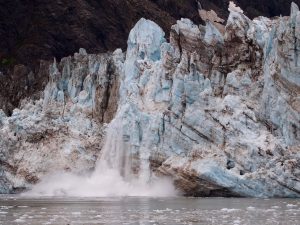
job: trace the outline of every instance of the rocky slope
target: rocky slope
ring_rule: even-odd
[[[271,19],[261,17],[251,20],[241,10],[232,3],[229,8],[230,14],[225,26],[221,24],[215,13],[202,11],[201,16],[206,18],[206,26],[197,25],[188,19],[182,19],[172,26],[168,44],[163,30],[152,21],[141,19],[130,32],[126,56],[120,49],[111,54],[89,55],[83,49],[72,57],[64,58],[58,65],[55,61],[50,68],[50,77],[42,99],[37,101],[24,101],[21,108],[14,111],[11,117],[6,117],[4,113],[0,113],[1,193],[28,187],[42,179],[44,175],[50,172],[63,170],[82,173],[93,169],[101,148],[105,123],[116,117],[122,124],[123,143],[127,145],[132,156],[132,170],[137,170],[144,160],[149,161],[153,174],[171,176],[177,188],[187,195],[202,196],[300,197],[300,88],[298,59],[300,16],[299,8],[293,3],[290,16]]]
[[[130,30],[141,17],[152,20],[162,27],[168,36],[171,25],[181,18],[189,18],[195,23],[199,24],[201,20],[198,15],[198,8],[200,4],[206,10],[214,9],[225,21],[228,16],[227,6],[229,0],[186,0],[182,1],[174,0],[116,0],[112,1],[106,0],[78,0],[74,1],[62,0],[57,1],[25,0],[12,0],[8,1],[0,0],[0,106],[7,115],[11,115],[13,109],[19,106],[20,101],[27,97],[39,97],[39,92],[43,90],[47,81],[46,62],[56,57],[58,60],[72,54],[82,47],[93,53],[112,51],[117,48],[126,49],[126,40]],[[288,15],[291,0],[254,0],[250,1],[242,0],[236,0],[245,10],[246,15],[252,18],[260,15],[271,16]],[[300,0],[293,0],[299,4]]]

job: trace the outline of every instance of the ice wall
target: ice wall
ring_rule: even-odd
[[[47,86],[44,98],[37,104],[25,104],[21,110],[16,110],[11,118],[1,117],[0,129],[2,136],[6,131],[14,142],[1,139],[3,162],[10,162],[3,169],[6,178],[5,182],[17,187],[23,185],[24,174],[31,175],[38,173],[37,182],[48,169],[43,167],[33,168],[28,166],[29,162],[41,162],[33,156],[35,151],[32,146],[40,148],[41,140],[34,145],[28,145],[24,137],[38,127],[33,117],[23,118],[34,110],[44,127],[51,123],[58,131],[57,119],[50,118],[45,126],[43,113],[45,109],[65,111],[62,121],[72,127],[72,133],[66,133],[63,137],[69,140],[66,144],[91,140],[103,140],[102,136],[93,132],[103,129],[103,122],[108,122],[114,117],[117,122],[115,134],[108,132],[106,144],[117,147],[102,148],[103,159],[97,162],[107,162],[120,172],[122,179],[129,174],[143,179],[146,183],[159,176],[168,176],[172,178],[176,187],[186,195],[203,196],[300,197],[299,117],[300,113],[299,103],[298,38],[298,23],[299,11],[296,5],[292,4],[291,16],[271,19],[261,17],[251,20],[245,16],[240,8],[231,4],[229,8],[230,14],[226,24],[208,20],[205,26],[193,24],[189,19],[182,19],[172,26],[169,43],[165,40],[163,30],[152,21],[141,19],[130,32],[126,57],[118,50],[110,56],[100,56],[96,59],[82,51],[72,59],[64,59],[58,67],[55,62],[50,70],[50,80]],[[12,148],[13,143],[19,144],[22,148]],[[31,125],[25,133],[21,127]],[[74,169],[87,168],[78,164]],[[76,153],[71,163],[78,161]],[[47,162],[54,157],[41,158]],[[22,168],[27,168],[27,173],[22,173]],[[7,170],[16,167],[16,172]],[[81,156],[88,156],[83,150]],[[130,160],[130,166],[127,165],[126,159]],[[62,153],[58,149],[54,155]],[[29,178],[26,184],[33,183]],[[32,156],[27,155],[29,148]],[[83,139],[77,139],[84,133]],[[82,130],[89,123],[89,128]],[[101,147],[96,152],[98,157]],[[63,142],[57,142],[58,147]]]

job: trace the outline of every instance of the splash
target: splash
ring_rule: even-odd
[[[149,151],[143,148],[140,152],[140,162],[138,166],[134,155],[131,151],[131,147],[123,134],[122,120],[115,118],[108,127],[105,144],[102,150],[102,153],[97,163],[95,171],[91,175],[81,176],[68,173],[51,174],[46,177],[30,191],[24,194],[26,196],[64,196],[87,197],[100,197],[123,196],[144,196],[165,197],[178,195],[170,179],[157,177],[151,174],[149,162]]]

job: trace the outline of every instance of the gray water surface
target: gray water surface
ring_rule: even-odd
[[[225,224],[236,225],[294,225],[300,225],[300,200],[296,199],[265,199],[209,198],[185,198],[181,197],[175,198],[98,198],[93,199],[69,198],[20,198],[16,196],[0,196],[0,224],[6,225],[15,224],[28,224],[32,225],[39,224],[84,224],[88,225],[93,224],[142,224],[149,225],[160,224],[177,225],[186,224],[190,225],[199,224],[208,225],[212,224],[221,225]]]

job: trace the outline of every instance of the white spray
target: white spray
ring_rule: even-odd
[[[139,173],[135,173],[136,170],[130,145],[123,134],[122,120],[116,118],[111,123],[107,129],[106,141],[101,153],[101,155],[97,163],[95,171],[90,176],[80,176],[68,173],[57,173],[46,176],[40,183],[34,186],[32,190],[24,194],[27,196],[64,196],[87,197],[100,197],[123,196],[151,196],[160,197],[175,196],[176,194],[172,181],[166,178],[159,178],[151,175],[149,160],[149,152],[145,149],[141,148],[140,155]]]

